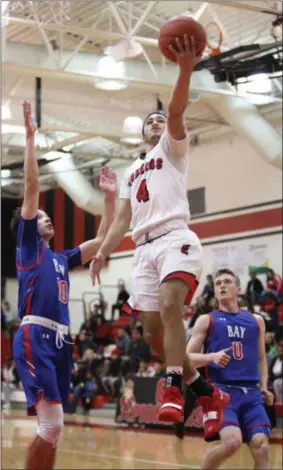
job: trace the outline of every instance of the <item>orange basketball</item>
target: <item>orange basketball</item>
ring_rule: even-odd
[[[197,57],[201,57],[206,47],[206,33],[203,27],[196,21],[190,17],[181,16],[174,19],[168,21],[160,30],[158,39],[159,45],[160,50],[164,56],[172,62],[176,62],[176,58],[169,48],[170,44],[176,47],[175,37],[183,38],[186,33],[188,37],[195,37]]]

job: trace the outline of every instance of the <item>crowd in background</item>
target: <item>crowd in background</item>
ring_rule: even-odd
[[[111,306],[111,320],[105,320],[106,303],[101,295],[99,301],[92,306],[73,341],[73,365],[70,402],[70,409],[75,411],[78,404],[82,405],[85,412],[94,406],[100,406],[109,401],[115,401],[119,396],[123,382],[131,376],[148,377],[162,377],[165,373],[165,368],[162,362],[150,348],[143,338],[142,326],[138,319],[122,314],[122,305],[128,300],[129,295],[124,284],[121,280],[118,284],[118,294],[115,304]],[[283,283],[281,277],[275,273],[272,269],[268,269],[264,285],[256,274],[251,274],[250,279],[243,293],[238,299],[240,308],[262,315],[266,328],[265,340],[269,373],[269,387],[275,395],[275,403],[282,403],[282,370],[283,348],[283,317],[282,313],[283,299]],[[207,275],[206,282],[202,292],[193,305],[184,309],[184,323],[187,340],[189,340],[194,323],[199,316],[206,313],[217,307],[217,302],[214,296],[213,275]],[[9,398],[13,390],[21,387],[12,359],[6,357],[2,370],[2,398],[7,409],[10,405]],[[2,300],[1,312],[2,330],[12,337],[19,325],[19,321],[16,314],[12,312],[8,301]]]

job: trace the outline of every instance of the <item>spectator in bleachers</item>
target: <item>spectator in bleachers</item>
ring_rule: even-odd
[[[11,395],[13,391],[16,387],[19,382],[19,378],[17,374],[15,366],[12,358],[6,356],[4,363],[2,371],[2,379],[3,405],[3,410],[10,410],[11,406]]]
[[[150,362],[151,356],[149,345],[146,342],[142,337],[140,330],[136,328],[133,328],[131,336],[131,342],[129,351],[130,361],[130,371],[135,374],[139,369],[139,365],[140,361]]]
[[[212,275],[210,274],[209,273],[206,277],[206,283],[203,290],[201,295],[205,306],[208,306],[210,302],[210,299],[214,297],[214,280]]]
[[[128,300],[130,296],[126,289],[125,285],[123,280],[120,280],[118,284],[118,293],[116,301],[116,303],[112,305],[112,311],[111,309],[112,317],[112,322],[115,318],[115,314],[117,310],[118,312],[118,318],[119,318],[122,312],[122,307],[124,303]]]
[[[153,370],[154,372],[152,376],[155,377],[165,377],[166,373],[165,374],[164,364],[161,359],[156,359],[155,364],[154,362]]]
[[[282,375],[283,369],[282,371],[283,351],[283,339],[277,343],[276,350],[276,356],[272,360],[269,366],[269,378],[270,384],[275,396],[275,403],[282,404]]]
[[[90,349],[94,351],[96,351],[96,345],[93,340],[91,334],[89,337],[88,332],[86,329],[82,329],[80,332],[78,337],[76,341],[76,344],[79,356],[81,358],[86,350]]]
[[[1,312],[3,312],[5,318],[5,322],[8,328],[10,328],[14,322],[17,322],[18,324],[18,317],[17,313],[12,310],[11,307],[10,303],[7,300],[3,299],[2,298],[1,305]]]
[[[100,377],[102,382],[110,397],[113,399],[117,398],[119,395],[119,390],[121,385],[121,381],[119,376],[120,374],[120,360],[115,358],[113,359],[108,359],[104,360],[103,365],[100,370]]]
[[[97,323],[94,312],[93,312],[90,310],[87,315],[87,319],[82,323],[80,328],[80,332],[83,330],[87,332],[87,336],[90,337],[94,338],[97,328]]]
[[[268,292],[272,292],[276,297],[283,294],[283,284],[282,279],[279,275],[275,273],[273,269],[268,269],[266,275],[266,289]]]
[[[129,354],[130,347],[131,343],[131,340],[124,328],[118,328],[117,332],[116,345],[119,350],[120,355],[123,356],[128,356]]]
[[[141,360],[139,364],[139,369],[136,375],[138,377],[152,377],[154,373],[154,369],[150,366],[148,362]]]
[[[267,360],[268,366],[276,355],[276,346],[273,333],[266,332],[265,337],[265,347]]]
[[[247,285],[246,294],[247,299],[249,308],[251,309],[252,305],[258,302],[262,293],[264,289],[262,282],[258,279],[255,273],[250,273],[250,279]]]

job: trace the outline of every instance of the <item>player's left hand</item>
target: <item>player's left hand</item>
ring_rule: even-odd
[[[195,66],[200,59],[196,56],[196,43],[194,37],[189,37],[185,34],[182,39],[178,37],[175,38],[175,45],[169,45],[170,50],[176,57],[176,61],[180,68],[191,68]]]
[[[100,272],[103,266],[105,259],[104,255],[102,253],[98,252],[91,262],[89,268],[89,273],[92,281],[92,285],[94,286],[97,278],[98,283],[101,284],[100,277]]]
[[[106,166],[102,167],[100,171],[99,184],[100,189],[105,193],[110,196],[115,197],[117,192],[117,178],[115,173],[111,169]]]
[[[272,405],[274,400],[274,396],[272,392],[271,392],[267,389],[261,389],[261,393],[264,400],[267,405],[270,406]]]

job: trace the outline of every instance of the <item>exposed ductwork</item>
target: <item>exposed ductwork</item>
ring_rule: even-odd
[[[103,206],[104,196],[102,191],[95,189],[77,168],[71,156],[65,154],[64,158],[50,162],[48,165],[49,170],[53,171],[55,179],[58,183],[78,207],[94,215],[102,215],[103,211]]]

